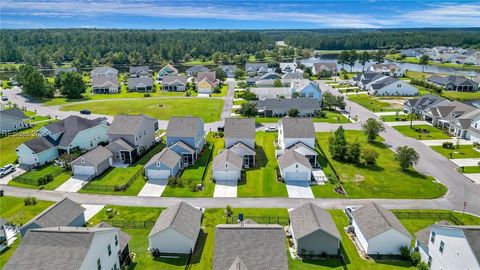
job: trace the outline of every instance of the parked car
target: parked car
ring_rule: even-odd
[[[351,224],[353,218],[352,216],[352,212],[356,210],[359,207],[353,206],[348,206],[344,208],[344,211],[348,218]]]
[[[1,99],[3,101],[8,101],[8,97],[6,96],[2,96]]]
[[[86,109],[84,109],[80,111],[80,113],[86,115],[90,115],[91,113],[91,111]]]
[[[0,177],[2,177],[2,178],[7,175],[15,171],[15,169],[14,165],[10,164],[8,164],[6,165],[1,168],[0,169]]]
[[[278,128],[276,127],[270,126],[272,127],[267,127],[265,128],[265,132],[274,132],[278,131]]]

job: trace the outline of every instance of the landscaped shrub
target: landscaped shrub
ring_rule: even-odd
[[[410,249],[406,246],[401,246],[400,249],[400,251],[402,258],[407,259],[410,257]]]
[[[454,144],[451,142],[443,142],[442,145],[443,148],[448,149],[453,149]]]
[[[419,252],[418,251],[414,251],[416,252],[413,252],[410,256],[411,261],[414,266],[417,266],[421,261],[421,256]]]
[[[151,94],[149,93],[144,93],[144,97],[151,97]]]
[[[36,197],[32,197],[31,196],[24,198],[24,205],[26,206],[31,205],[35,205],[37,204],[37,200]]]
[[[425,262],[421,262],[415,267],[419,270],[429,270],[429,267]]]

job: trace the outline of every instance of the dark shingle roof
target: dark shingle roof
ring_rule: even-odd
[[[0,111],[0,118],[4,116],[7,116],[16,118],[24,120],[29,119],[29,117],[25,115],[23,111],[18,108],[11,108],[13,109],[1,110]]]
[[[315,205],[312,203],[306,203],[296,208],[289,212],[290,221],[292,229],[296,238],[299,239],[319,230],[323,231],[340,240],[341,236],[332,218],[328,212]]]
[[[179,84],[186,85],[187,83],[187,77],[183,76],[175,75],[167,75],[163,77],[163,84],[171,84],[175,82],[176,80]]]
[[[203,214],[201,210],[194,207],[182,201],[182,202],[172,206],[161,212],[161,213],[150,233],[149,236],[150,237],[165,229],[170,227],[182,234],[192,239],[195,239],[199,233],[201,220]]]
[[[308,98],[293,98],[289,99],[269,99],[254,101],[249,101],[256,104],[257,109],[274,110],[288,110],[292,108],[296,108],[300,110],[321,110],[321,105],[317,100]]]
[[[462,85],[466,83],[475,85],[478,84],[474,81],[463,76],[459,76],[453,75],[446,76],[432,75],[427,80],[431,82],[445,86],[449,83],[451,83],[457,86]]]
[[[129,69],[129,73],[134,74],[145,73],[149,73],[150,70],[148,66],[130,66]]]
[[[368,240],[378,235],[391,229],[394,229],[404,234],[409,237],[411,237],[410,233],[405,228],[394,214],[374,202],[371,202],[356,210],[352,214],[355,221],[364,237]]]
[[[118,70],[115,69],[107,66],[102,66],[104,67],[98,67],[92,70],[91,73],[92,74],[96,75],[97,74],[108,74],[106,73],[110,72],[116,75],[118,74]]]
[[[225,121],[224,129],[224,133],[225,137],[230,138],[255,138],[255,119],[253,118],[226,118]]]
[[[92,87],[97,88],[109,88],[113,86],[118,86],[118,79],[117,77],[109,76],[105,77],[102,76],[98,77],[93,77],[92,80]]]
[[[67,226],[71,224],[77,218],[85,212],[85,208],[73,201],[65,197],[64,199],[53,205],[32,219],[31,221],[24,225],[25,226],[32,224],[36,224],[41,228],[63,226]]]
[[[232,265],[240,260],[245,267],[241,269],[256,270],[288,270],[288,264],[284,232],[282,227],[278,225],[242,224],[244,225],[231,224],[227,225],[218,225],[215,230],[213,270],[224,270],[231,269]]]
[[[81,131],[94,127],[101,124],[102,119],[98,118],[92,120],[73,115],[72,115],[62,120],[43,126],[54,134],[63,133],[58,144],[60,146],[68,147],[73,140],[77,135]]]
[[[196,137],[200,128],[203,126],[203,122],[201,118],[195,117],[173,117],[169,119],[166,134],[167,137]]]
[[[371,84],[372,89],[374,90],[378,90],[395,83],[399,81],[399,80],[393,77],[387,76],[385,76],[385,77]]]
[[[283,118],[280,120],[283,130],[283,134],[284,138],[315,138],[315,129],[311,118]]]
[[[186,70],[187,73],[194,72],[192,73],[204,72],[208,72],[209,70],[209,69],[201,65],[195,65],[191,67]]]
[[[24,144],[30,149],[32,150],[34,154],[40,153],[53,147],[55,147],[55,142],[54,142],[50,140],[46,137],[38,137],[27,141],[22,144]]]
[[[138,86],[152,87],[153,85],[153,78],[149,77],[131,77],[129,78],[128,79],[128,87],[131,88]]]

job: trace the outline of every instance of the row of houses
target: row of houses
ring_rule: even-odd
[[[400,52],[401,56],[419,58],[423,55],[427,55],[430,59],[434,61],[455,63],[458,64],[467,64],[480,65],[480,52],[476,50],[472,49],[467,49],[452,47],[441,46],[437,46],[432,48],[419,48],[407,49]]]
[[[385,72],[376,72],[368,71],[358,75],[352,79],[360,89],[367,91],[369,95],[378,96],[413,96],[418,95],[418,89],[403,80],[398,79],[395,77],[385,74]]]

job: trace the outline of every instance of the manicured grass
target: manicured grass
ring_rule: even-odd
[[[463,166],[463,171],[461,172],[466,173],[480,173],[480,166],[465,166],[464,168]]]
[[[23,112],[28,116],[30,117],[30,123],[34,123],[42,121],[49,120],[49,118],[45,116],[41,116],[34,113],[36,112],[28,111]]]
[[[342,114],[336,111],[325,110],[323,111],[327,114],[326,115],[325,117],[317,117],[313,118],[313,121],[316,122],[337,123],[350,123],[350,121]]]
[[[454,147],[456,148],[452,149],[448,149],[444,148],[441,146],[432,146],[431,148],[448,158],[480,158],[480,151],[475,150],[473,145],[458,145],[458,149],[455,145]]]
[[[436,198],[443,195],[447,190],[444,185],[434,182],[433,178],[421,174],[412,169],[405,171],[401,170],[397,161],[393,160],[395,155],[393,151],[383,144],[383,139],[379,137],[375,143],[368,143],[364,134],[360,131],[345,131],[347,141],[352,142],[356,140],[360,143],[363,149],[374,149],[379,155],[376,165],[368,167],[361,165],[355,165],[337,161],[332,159],[328,147],[328,139],[331,133],[317,133],[317,140],[320,146],[334,166],[350,198],[394,198],[398,199],[417,198]]]
[[[206,61],[198,60],[194,60],[192,61],[185,62],[181,65],[185,66],[202,65],[214,65],[213,61]]]
[[[423,140],[429,140],[446,139],[450,139],[451,137],[443,132],[443,131],[435,127],[428,125],[413,125],[412,127],[408,126],[394,126],[395,129],[404,135],[413,138]],[[422,129],[420,130],[422,131],[418,132],[414,129]]]
[[[243,103],[247,103],[248,101],[241,99],[243,100],[235,100],[233,101],[233,105],[242,105]]]
[[[473,70],[480,71],[480,67],[474,65],[470,65],[451,63],[445,63],[433,61],[429,61],[427,65],[443,67],[460,69],[465,70]],[[419,64],[419,59],[415,57],[407,57],[401,58],[399,54],[389,54],[384,58],[400,62],[416,64]]]
[[[335,187],[338,186],[338,181],[336,178],[331,166],[328,163],[328,159],[322,153],[318,147],[314,148],[317,151],[318,155],[317,161],[325,174],[329,180],[325,182],[325,185],[314,185],[310,187],[313,193],[315,198],[345,198],[345,195],[340,194],[334,191]]]
[[[137,171],[141,169],[141,166],[131,166],[124,168],[116,167],[109,170],[98,178],[92,179],[90,182],[92,186],[97,185],[122,185],[126,183]]]
[[[404,115],[402,114],[400,115],[389,115],[381,116],[382,121],[387,122],[409,122],[410,120],[408,115]],[[412,120],[415,121],[419,118],[415,117],[416,118]]]
[[[228,89],[228,84],[223,84],[221,88],[221,92],[219,93],[212,93],[212,97],[222,97],[226,96]]]
[[[448,91],[444,90],[440,95],[448,99],[462,101],[476,100],[480,99],[480,91],[472,92],[464,92]]]
[[[366,94],[359,94],[357,95],[349,95],[348,98],[350,101],[355,102],[369,110],[373,112],[391,111],[395,111],[399,109],[398,108],[394,108],[390,103],[382,101],[375,97],[370,96]]]
[[[13,254],[18,246],[20,245],[21,241],[21,239],[19,238],[17,239],[16,239],[12,245],[6,248],[0,252],[0,269],[3,269],[9,259]]]
[[[12,197],[8,196],[3,196],[5,197],[0,197],[0,217],[5,219],[12,223],[17,224],[24,224],[48,207],[53,204],[53,202],[45,201],[38,200],[36,205],[25,206],[23,198]]]
[[[286,188],[284,184],[276,181],[276,174],[275,169],[278,165],[275,155],[275,149],[274,142],[277,134],[275,133],[256,132],[256,163],[254,168],[245,169],[246,182],[241,182],[238,184],[237,195],[239,197],[287,197],[288,195]]]
[[[32,185],[10,181],[7,185],[13,186],[29,188],[37,189],[54,190],[61,185],[71,177],[71,171],[67,170],[57,166],[50,165],[50,166],[45,167],[38,170],[33,170],[25,173],[21,176],[30,178],[35,179],[42,177],[48,174],[53,173],[62,172],[53,178],[53,180],[45,185],[41,186]]]
[[[99,102],[91,102],[68,105],[61,107],[61,110],[66,111],[79,111],[83,109],[89,109],[93,113],[110,115],[125,114],[137,114],[141,112],[158,119],[167,120],[173,116],[194,116],[201,117],[206,122],[213,122],[219,120],[223,104],[223,100],[214,98],[179,98],[173,99],[166,98],[162,99],[134,99],[126,101],[124,100],[111,100]]]

